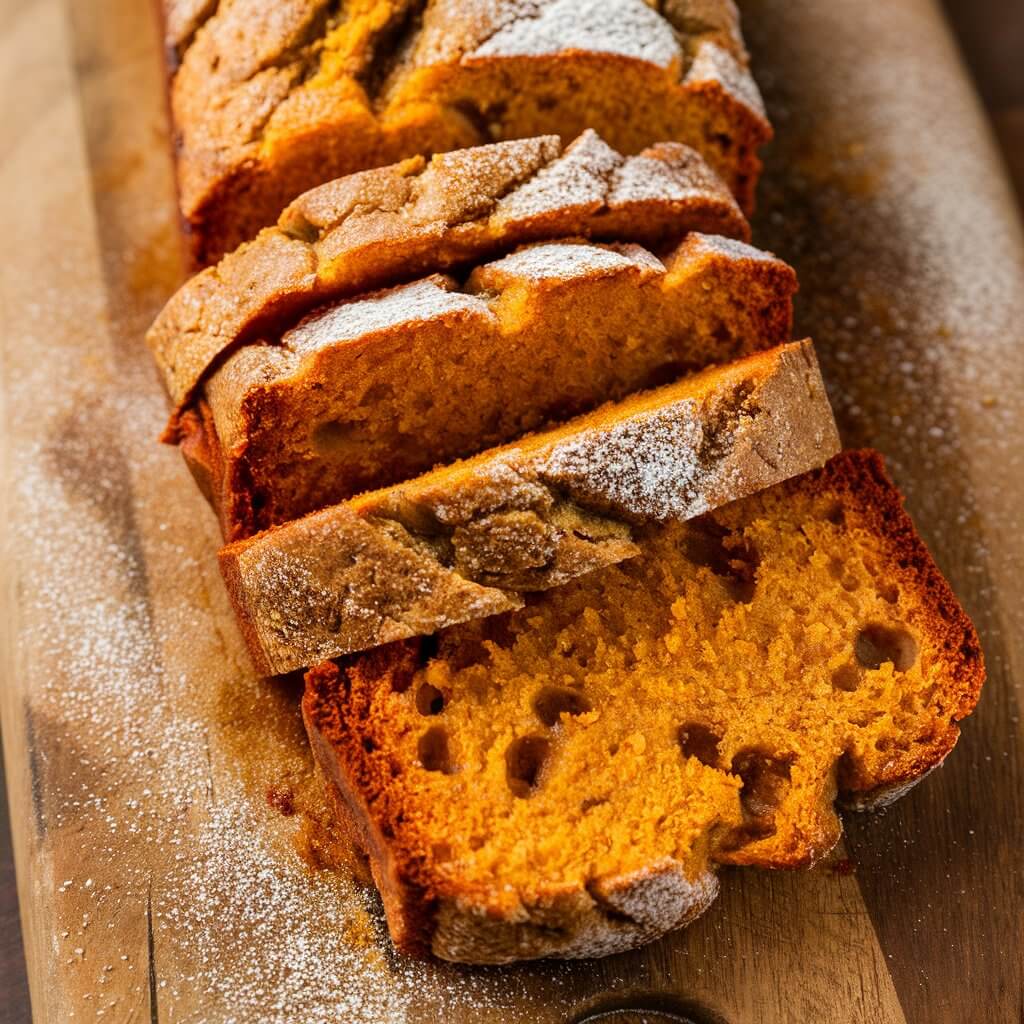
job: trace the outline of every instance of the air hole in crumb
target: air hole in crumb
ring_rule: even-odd
[[[878,595],[885,601],[890,604],[897,604],[899,596],[899,588],[894,584],[881,584],[877,589]]]
[[[346,453],[354,447],[364,445],[369,438],[366,424],[358,422],[328,421],[319,425],[313,430],[311,439],[314,451],[323,456],[334,456]]]
[[[859,670],[853,665],[849,664],[845,664],[836,669],[832,675],[831,682],[834,689],[846,692],[855,692],[860,685],[861,677]]]
[[[708,517],[691,524],[683,540],[683,553],[690,561],[699,566],[708,568],[721,579],[735,601],[748,604],[754,598],[756,574],[760,561],[760,555],[753,543],[741,535],[731,533]]]
[[[439,652],[440,642],[439,637],[435,634],[419,637],[417,649],[417,658],[420,665],[424,666],[436,657]]]
[[[368,408],[393,398],[394,394],[393,389],[390,384],[380,381],[373,384],[363,395],[360,404]]]
[[[417,750],[419,759],[423,767],[428,771],[450,774],[454,771],[449,748],[447,731],[444,726],[434,725],[419,738]]]
[[[731,768],[732,773],[739,776],[743,784],[740,796],[741,807],[747,830],[753,829],[755,834],[767,835],[774,832],[774,819],[776,811],[786,797],[790,787],[791,758],[774,756],[756,748],[742,750],[734,757]]]
[[[416,692],[416,707],[420,714],[426,716],[431,716],[439,714],[443,711],[445,703],[443,692],[429,683],[423,683]]]
[[[550,741],[543,736],[525,736],[513,741],[506,750],[506,773],[508,786],[514,795],[522,798],[529,797],[537,786],[543,768],[550,751]]]
[[[581,692],[566,687],[546,686],[540,690],[533,702],[533,708],[539,720],[547,727],[553,727],[559,724],[563,713],[573,716],[584,714],[592,709],[592,705]]]
[[[708,727],[699,723],[689,723],[679,727],[677,734],[677,740],[682,752],[685,757],[694,757],[702,764],[709,767],[717,767],[719,763],[719,745],[721,737]]]
[[[446,842],[433,843],[431,848],[434,861],[438,863],[445,863],[451,860],[453,856],[453,850],[451,845]]]
[[[725,322],[719,321],[712,332],[712,336],[718,343],[723,345],[732,340],[732,332]]]
[[[862,629],[855,641],[854,650],[857,660],[867,669],[877,669],[887,662],[891,662],[896,671],[904,672],[910,669],[917,659],[918,651],[917,641],[906,629],[878,624],[871,624]]]
[[[836,503],[825,514],[826,519],[834,525],[841,526],[845,525],[845,511],[841,504]]]
[[[580,805],[580,813],[585,814],[595,807],[608,803],[608,797],[588,797],[583,800]]]

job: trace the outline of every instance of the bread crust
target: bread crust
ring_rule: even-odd
[[[419,152],[438,152],[544,132],[570,137],[591,126],[634,153],[655,141],[675,139],[699,148],[749,211],[760,166],[756,151],[771,133],[739,33],[738,18],[731,0],[677,0],[657,12],[640,0],[604,0],[600,3],[562,0],[535,9],[507,0],[482,5],[474,0],[398,0],[340,5],[323,0],[225,0],[217,5],[188,0],[165,0],[168,50],[175,68],[170,86],[182,214],[190,230],[197,265],[211,263],[265,226],[290,199],[330,178],[397,161]]]
[[[521,593],[547,589],[636,554],[630,526],[651,521],[684,520],[820,465],[839,449],[838,436],[810,341],[780,347],[602,409],[562,427],[397,486],[363,496],[223,548],[219,562],[257,669],[267,674],[284,673],[322,660],[522,606]]]
[[[765,867],[799,867],[823,857],[839,837],[840,828],[822,829],[802,851],[751,842],[744,858],[711,835],[694,863],[683,866],[657,863],[627,879],[617,875],[584,881],[571,892],[535,884],[527,906],[511,915],[495,894],[463,887],[437,870],[432,843],[443,842],[444,836],[425,837],[415,827],[414,796],[403,790],[402,767],[389,751],[389,723],[375,719],[374,694],[379,690],[405,692],[423,663],[418,642],[412,641],[373,651],[342,663],[326,662],[308,671],[302,712],[319,767],[333,782],[334,795],[359,822],[371,860],[388,866],[376,872],[395,945],[403,952],[471,962],[494,963],[548,956],[596,955],[645,941],[706,909],[716,891],[713,872],[719,862]],[[901,585],[914,587],[928,613],[928,628],[946,680],[948,720],[938,722],[929,742],[871,772],[845,759],[837,766],[835,794],[838,804],[862,811],[895,799],[940,764],[956,741],[959,721],[973,710],[985,676],[977,634],[920,540],[876,452],[843,452],[821,470],[780,485],[783,493],[816,493],[834,497],[877,530],[884,570],[899,577]]]
[[[788,265],[756,249],[714,236],[692,234],[660,260],[636,245],[599,246],[574,240],[537,244],[498,261],[475,267],[464,284],[440,275],[326,308],[305,318],[274,346],[247,346],[232,354],[207,382],[202,399],[181,420],[181,450],[217,511],[226,541],[238,540],[365,491],[412,478],[434,466],[509,440],[656,383],[789,341],[796,276]]]
[[[257,340],[274,340],[285,326],[318,304],[480,261],[530,241],[566,237],[587,237],[659,246],[677,241],[692,230],[747,240],[750,229],[728,191],[695,152],[680,144],[660,143],[632,157],[623,157],[588,129],[566,149],[552,136],[518,140],[443,154],[427,161],[420,157],[333,181],[299,197],[281,215],[277,223],[184,284],[159,314],[146,335],[174,409],[164,440],[180,440],[182,413],[198,395],[204,378],[235,348]]]

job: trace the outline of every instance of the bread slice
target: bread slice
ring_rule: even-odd
[[[226,540],[240,539],[374,487],[386,486],[618,398],[709,364],[724,362],[789,341],[796,279],[791,267],[765,253],[719,237],[694,234],[660,260],[643,247],[572,242],[542,243],[474,269],[462,286],[454,278],[438,276],[321,309],[282,335],[278,345],[248,345],[233,353],[210,378],[199,406],[183,420],[182,452],[218,512]]]
[[[822,463],[839,448],[838,437],[810,342],[784,346],[604,408],[550,431],[388,489],[370,493],[224,548],[219,559],[238,617],[259,671],[280,674],[331,657],[521,606],[523,592],[545,589],[637,554],[630,532],[640,523],[688,518]]]
[[[326,301],[414,279],[418,276],[478,263],[530,241],[578,236],[663,247],[677,242],[690,230],[748,239],[749,227],[727,190],[695,152],[677,144],[660,144],[632,157],[623,157],[589,130],[563,151],[557,137],[532,138],[444,154],[427,161],[421,158],[336,180],[301,196],[284,211],[276,225],[182,286],[159,315],[146,336],[177,414],[188,406],[207,372],[234,347],[251,340],[274,340],[302,314]]]
[[[309,671],[303,712],[317,761],[331,784],[340,817],[366,849],[397,948],[459,961],[497,963],[541,957],[590,957],[630,948],[691,920],[714,900],[717,864],[786,868],[813,864],[842,833],[834,802],[861,810],[892,800],[941,763],[958,738],[957,722],[973,710],[985,675],[977,635],[913,528],[877,454],[846,451],[823,468],[690,521],[650,526],[634,532],[641,555],[540,595],[516,612],[455,627],[428,641],[399,644]]]
[[[181,208],[198,264],[212,263],[272,221],[289,200],[326,180],[412,156],[543,134],[570,139],[592,126],[622,152],[634,153],[655,142],[676,139],[699,150],[749,210],[760,167],[756,150],[771,136],[761,99],[751,76],[732,0],[676,0],[656,6],[639,0],[555,0],[540,4],[503,0],[353,0],[342,5],[321,0],[220,0],[164,0],[172,68],[171,97]]]

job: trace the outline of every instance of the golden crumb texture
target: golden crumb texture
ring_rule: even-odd
[[[325,302],[480,262],[532,241],[573,236],[657,246],[679,241],[690,230],[748,240],[749,226],[726,188],[695,151],[677,143],[660,143],[631,156],[624,156],[589,129],[565,149],[555,136],[522,139],[436,155],[429,161],[419,157],[334,180],[297,198],[274,224],[184,284],[157,317],[146,337],[175,409],[167,438],[178,439],[180,417],[213,367],[239,345],[273,341],[302,314]]]
[[[345,661],[324,663],[308,672],[303,712],[315,754],[341,810],[356,826],[383,898],[392,937],[400,950],[466,962],[498,963],[544,956],[588,957],[633,947],[689,920],[712,902],[718,864],[786,868],[812,864],[831,849],[842,833],[835,803],[865,809],[895,798],[943,761],[978,698],[985,671],[976,633],[917,535],[877,453],[844,452],[814,471],[684,523],[648,524],[634,533],[638,556],[530,598],[519,610],[450,628],[432,639],[398,643]]]
[[[574,239],[538,243],[472,269],[462,282],[442,274],[320,308],[283,333],[277,344],[242,346],[211,376],[195,409],[183,416],[181,451],[217,510],[226,540],[237,540],[372,489],[407,480],[432,468],[565,420],[605,402],[789,341],[796,279],[790,266],[754,248],[716,236],[692,234],[660,256],[634,243],[595,243]]]
[[[602,408],[559,427],[438,470],[410,482],[367,494],[228,546],[219,555],[222,571],[258,670],[277,675],[332,657],[420,634],[430,634],[450,624],[519,607],[523,594],[554,587],[637,554],[631,533],[648,523],[687,519],[822,464],[840,448],[838,436],[810,341],[778,347]]]
[[[549,134],[571,139],[592,126],[623,153],[636,153],[655,142],[675,139],[699,151],[749,212],[761,166],[756,151],[772,135],[758,90],[751,75],[733,0],[557,0],[539,5],[531,0],[275,0],[163,0],[171,109],[176,141],[181,211],[198,265],[210,264],[267,225],[297,195],[333,178],[425,153],[442,152],[497,141]]]

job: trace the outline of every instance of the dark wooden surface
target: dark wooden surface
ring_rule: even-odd
[[[945,6],[957,33],[1000,142],[1020,199],[1024,202],[1024,59],[1024,3],[1001,0],[945,0]],[[27,1024],[30,1018],[19,924],[5,789],[0,784],[0,1024]],[[1008,949],[1007,955],[1018,955]]]

